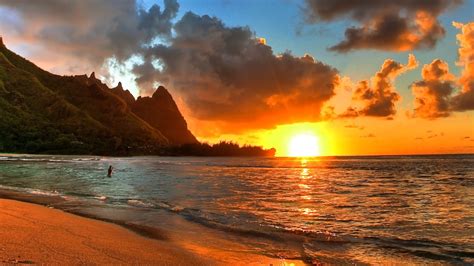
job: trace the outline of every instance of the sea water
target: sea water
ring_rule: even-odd
[[[191,226],[173,225],[177,219],[205,228],[219,236],[241,243],[243,252],[255,253],[283,259],[301,259],[308,263],[361,264],[407,263],[412,264],[474,264],[474,155],[399,156],[297,158],[134,157],[58,156],[34,155],[0,155],[0,196],[10,191],[29,195],[29,200],[60,197],[63,201],[51,201],[49,205],[64,210],[129,224],[140,224],[184,235]],[[109,164],[114,168],[112,178],[106,177]],[[207,244],[212,245],[212,240],[206,239]]]

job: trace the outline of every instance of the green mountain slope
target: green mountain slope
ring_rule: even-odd
[[[167,138],[163,136],[159,130],[151,126],[133,113],[124,101],[111,92],[109,88],[93,77],[79,76],[60,76],[49,73],[39,68],[32,63],[9,50],[0,43],[0,152],[54,153],[107,154],[119,155],[138,154],[157,154],[162,147],[170,144]]]

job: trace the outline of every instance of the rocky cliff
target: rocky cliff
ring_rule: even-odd
[[[185,144],[197,143],[198,142],[194,135],[189,130],[185,121],[170,93],[162,86],[157,88],[152,97],[139,97],[131,106],[133,112],[152,126],[160,131],[171,143],[180,145]]]

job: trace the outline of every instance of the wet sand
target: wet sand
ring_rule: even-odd
[[[254,254],[236,253],[226,253],[200,248],[192,248],[167,240],[160,240],[148,238],[137,234],[118,225],[74,215],[58,210],[34,204],[5,199],[0,199],[0,264],[8,263],[43,264],[150,264],[158,265],[227,265],[231,264],[260,265],[297,265],[304,264],[300,261],[284,261]]]

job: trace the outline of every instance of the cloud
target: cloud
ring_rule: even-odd
[[[445,136],[444,132],[436,133],[435,134],[432,130],[428,130],[427,132],[426,130],[426,133],[424,137],[416,137],[415,140],[420,140],[431,139],[439,137],[443,137]]]
[[[472,22],[465,24],[455,22],[452,24],[462,32],[456,35],[460,47],[458,51],[459,55],[458,65],[463,67],[463,71],[459,79],[459,83],[461,84],[462,88],[461,92],[457,95],[455,95],[452,101],[453,110],[457,111],[461,111],[474,110],[474,22]]]
[[[354,129],[364,130],[365,128],[364,126],[360,126],[353,124],[349,124],[344,126],[345,128]]]
[[[455,84],[454,82],[455,78],[449,71],[449,67],[447,63],[439,59],[435,59],[432,63],[425,65],[422,70],[422,76],[423,80],[412,83],[412,90],[415,97],[415,101],[414,116],[431,119],[441,117],[445,117],[450,115],[450,97],[455,89]]]
[[[158,44],[146,50],[144,54],[144,63],[136,65],[134,72],[138,77],[137,82],[144,87],[157,81],[177,91],[191,111],[193,117],[200,120],[215,121],[225,133],[257,128],[269,128],[279,124],[315,121],[321,120],[322,105],[335,94],[335,88],[339,82],[338,70],[316,60],[310,55],[298,57],[288,52],[276,56],[271,47],[263,42],[247,27],[228,27],[218,18],[205,15],[201,16],[188,11],[174,26],[175,35],[165,44]],[[153,61],[158,61],[163,65],[161,69],[155,67]]]
[[[474,110],[474,22],[463,24],[454,22],[453,25],[462,31],[457,36],[460,47],[458,51],[459,55],[458,65],[463,68],[461,75],[457,77],[450,73],[448,65],[446,62],[440,59],[436,59],[431,63],[423,67],[422,76],[422,80],[412,83],[412,90],[415,97],[415,106],[413,116],[432,119],[449,116],[452,112]],[[458,86],[460,86],[460,90],[458,92]]]
[[[433,48],[439,40],[445,36],[445,30],[437,19],[439,15],[449,9],[462,3],[462,0],[437,0],[429,1],[407,0],[360,0],[356,1],[338,0],[306,0],[306,18],[309,23],[325,22],[346,19],[356,22],[360,25],[347,28],[345,32],[345,39],[328,49],[339,52],[348,52],[355,49],[373,49],[395,51],[409,51],[414,49]]]
[[[353,106],[348,107],[346,111],[338,117],[347,118],[362,116],[385,117],[391,119],[396,114],[396,110],[395,106],[396,102],[400,100],[400,95],[395,90],[393,83],[394,79],[403,73],[404,73],[417,67],[418,63],[414,55],[410,54],[408,58],[408,62],[405,66],[391,59],[386,59],[381,68],[370,80],[364,80],[359,82],[353,94],[353,100],[362,103],[362,107],[357,108]]]
[[[97,69],[109,58],[115,58],[121,61],[127,59],[133,54],[139,52],[141,47],[158,37],[170,35],[172,26],[171,20],[176,16],[179,6],[176,0],[164,0],[164,11],[157,5],[153,5],[149,10],[145,10],[136,4],[134,0],[107,1],[93,0],[83,0],[79,1],[57,0],[29,1],[23,0],[0,0],[0,6],[4,9],[3,13],[14,14],[9,16],[0,15],[0,29],[3,33],[8,35],[7,43],[25,45],[30,49],[41,48],[45,55],[42,63],[48,65],[49,60],[57,64],[60,59],[61,63],[68,62],[68,68],[62,70],[66,72],[87,68],[87,71]],[[11,22],[12,16],[17,18],[14,25],[4,22]]]

